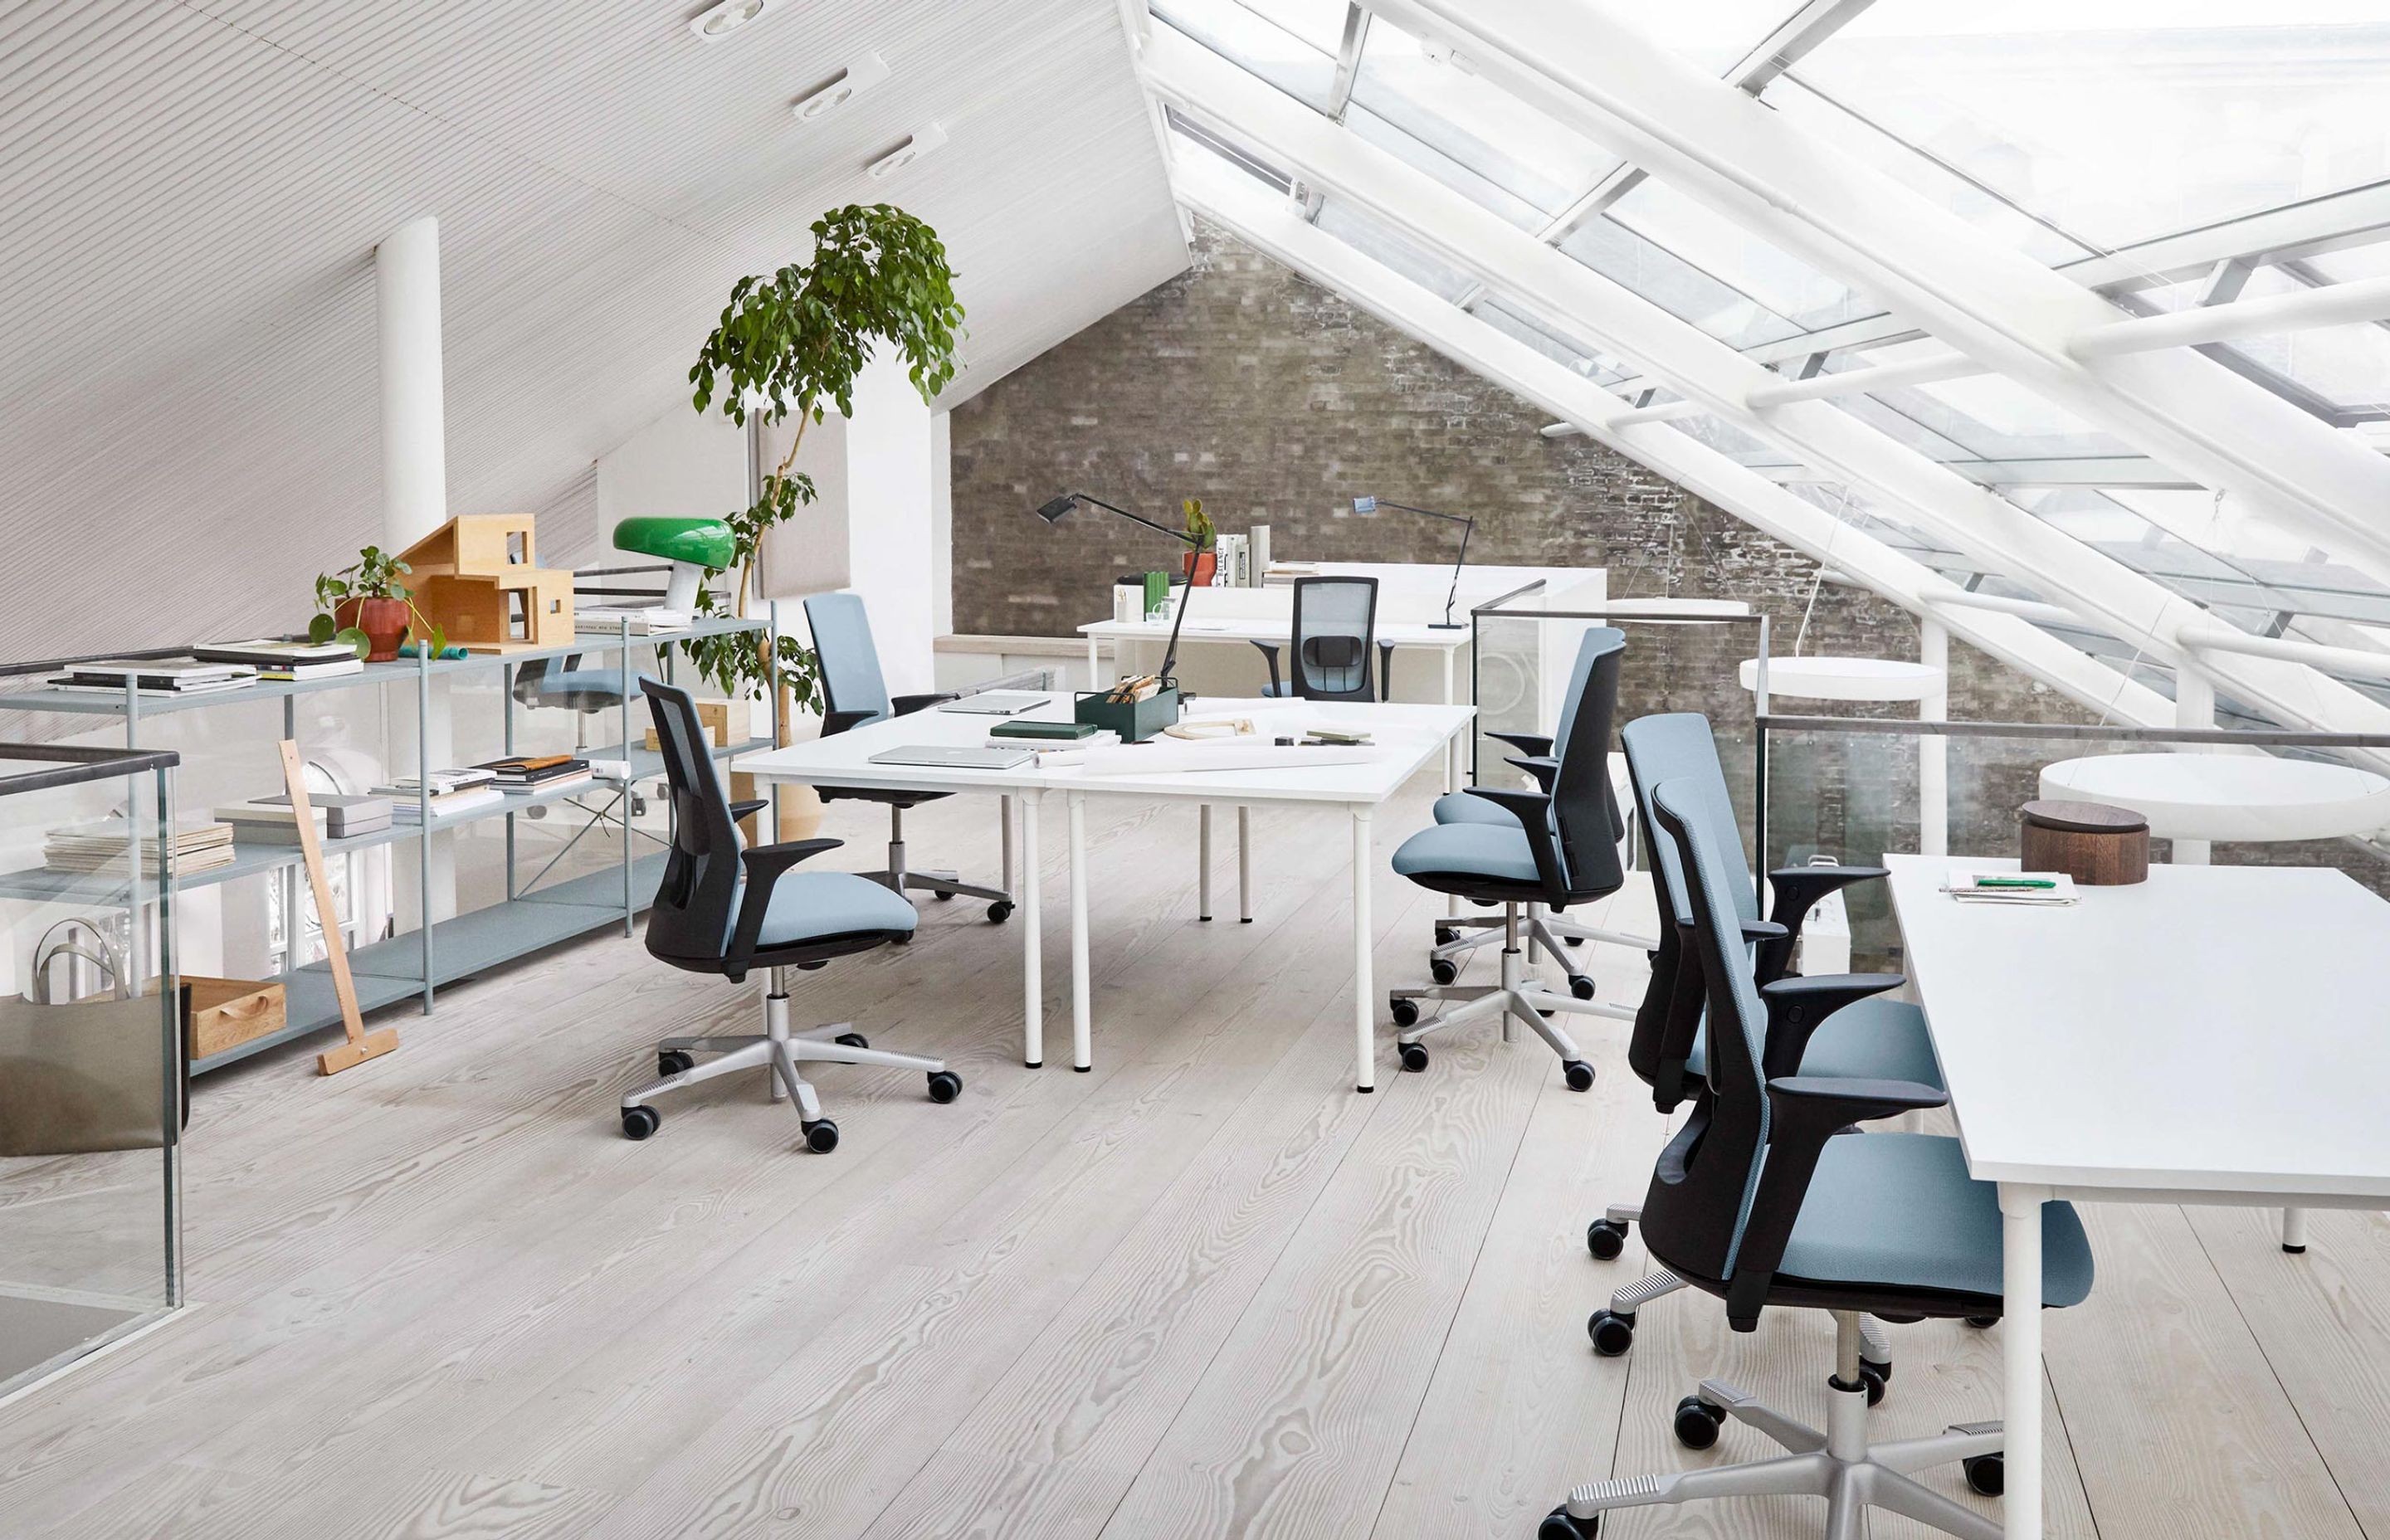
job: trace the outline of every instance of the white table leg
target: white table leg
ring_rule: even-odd
[[[1446,756],[1446,790],[1449,792],[1460,789],[1462,775],[1461,738],[1457,733],[1447,743]],[[1455,649],[1443,647],[1440,650],[1442,664],[1442,688],[1441,702],[1447,705],[1456,704],[1455,687]]]
[[[2301,1208],[2285,1208],[2281,1213],[2281,1246],[2286,1252],[2302,1253],[2306,1250],[2306,1231],[2307,1211]]]
[[[1071,957],[1073,986],[1073,1069],[1083,1073],[1091,1069],[1091,1013],[1087,892],[1084,793],[1073,790],[1067,795],[1071,890]]]
[[[1239,893],[1240,923],[1249,924],[1253,922],[1250,891],[1251,866],[1250,855],[1250,807],[1240,804],[1237,810],[1238,832]]]
[[[1005,795],[999,797],[1001,863],[1000,891],[1009,893],[1013,888],[1015,858],[1015,838],[1012,796]]]
[[[1040,789],[1024,790],[1021,798],[1022,860],[1019,892],[1023,941],[1024,1016],[1023,1037],[1024,1064],[1032,1069],[1041,1066],[1043,1058],[1042,910],[1040,890],[1039,809],[1044,794]]]
[[[1199,921],[1207,922],[1211,919],[1212,818],[1212,805],[1207,803],[1199,806]]]
[[[2044,1187],[2001,1183],[1998,1199],[2003,1215],[2004,1353],[2004,1540],[2039,1540],[2043,1533],[2042,1469],[2042,1210],[2050,1194]]]
[[[1101,677],[1100,647],[1099,637],[1091,634],[1087,639],[1088,656],[1087,687],[1092,690],[1104,688],[1104,682]]]
[[[1352,806],[1353,920],[1354,924],[1356,1042],[1356,1091],[1368,1094],[1374,1087],[1374,988],[1372,972],[1371,869],[1371,808],[1365,803]]]

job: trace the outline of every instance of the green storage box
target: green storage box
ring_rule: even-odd
[[[1175,685],[1166,687],[1149,699],[1128,704],[1111,704],[1106,699],[1107,692],[1080,692],[1075,697],[1074,720],[1116,732],[1124,742],[1143,742],[1179,721],[1181,711],[1180,695]]]

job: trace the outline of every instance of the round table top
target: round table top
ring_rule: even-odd
[[[1945,671],[1926,664],[1895,660],[1837,656],[1771,656],[1768,660],[1768,686],[1770,697],[1857,701],[1919,701],[1946,688]],[[1758,663],[1756,659],[1742,661],[1739,673],[1741,688],[1756,691]]]
[[[2161,752],[2085,757],[2051,764],[2039,773],[2042,797],[2106,802],[2135,810],[2149,819],[2152,834],[2158,838],[2274,842],[2365,834],[2390,825],[2390,777],[2354,767],[2263,755]]]

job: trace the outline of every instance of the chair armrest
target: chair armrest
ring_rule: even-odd
[[[1507,763],[1525,772],[1537,782],[1541,789],[1548,795],[1552,791],[1558,769],[1558,760],[1545,755],[1519,755],[1506,757]]]
[[[1379,663],[1378,699],[1382,702],[1391,699],[1392,672],[1392,660],[1395,648],[1395,643],[1381,640],[1378,643]]]
[[[762,812],[768,808],[770,803],[768,799],[733,801],[728,804],[732,823],[739,822],[752,815]]]
[[[906,715],[937,704],[960,699],[958,692],[934,692],[893,697],[891,700],[891,714],[896,716]]]
[[[1728,1286],[1728,1315],[1733,1330],[1754,1330],[1826,1142],[1851,1123],[1947,1104],[1945,1091],[1912,1082],[1793,1076],[1768,1081],[1770,1123],[1765,1163]]]
[[[1883,879],[1889,873],[1885,867],[1820,865],[1778,868],[1767,875],[1772,896],[1771,918],[1788,926],[1788,938],[1777,955],[1766,959],[1773,968],[1764,968],[1760,977],[1763,983],[1780,976],[1790,968],[1793,948],[1808,910],[1825,897],[1857,882]]]
[[[1264,656],[1268,668],[1270,694],[1275,698],[1281,687],[1279,661],[1279,649],[1278,644],[1258,640],[1248,639]]]
[[[810,857],[841,847],[844,841],[833,839],[813,839],[749,848],[739,853],[746,879],[740,907],[725,958],[725,974],[734,982],[743,981],[755,947],[776,883],[789,869]]]
[[[1741,938],[1747,943],[1762,943],[1782,940],[1790,934],[1786,927],[1775,921],[1752,919],[1741,921]],[[1679,925],[1690,926],[1690,916],[1679,916],[1678,920]]]
[[[1551,894],[1564,894],[1568,890],[1567,879],[1551,831],[1548,813],[1550,798],[1547,793],[1473,787],[1471,792],[1505,809],[1518,819],[1527,838],[1541,885]]]
[[[880,714],[876,712],[854,710],[831,710],[824,713],[821,736],[825,738],[837,735],[878,719]]]
[[[1523,733],[1487,730],[1486,736],[1505,744],[1527,755],[1548,757],[1553,753],[1554,740],[1550,736]]]
[[[1809,1039],[1818,1026],[1832,1014],[1853,1002],[1895,988],[1906,981],[1898,974],[1844,974],[1780,978],[1759,987],[1769,1016],[1763,1072],[1769,1076],[1796,1076]]]
[[[1655,1110],[1672,1113],[1684,1097],[1686,1072],[1692,1048],[1705,1020],[1706,980],[1696,952],[1696,929],[1689,917],[1676,921],[1676,946],[1653,953],[1655,969],[1664,958],[1673,961],[1665,1027],[1662,1031],[1652,1085]]]

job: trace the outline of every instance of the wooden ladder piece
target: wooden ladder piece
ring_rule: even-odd
[[[314,822],[312,805],[305,786],[299,749],[295,740],[284,739],[279,744],[287,791],[297,823],[299,840],[327,949],[327,958],[347,1037],[344,1045],[318,1055],[319,1074],[331,1075],[396,1049],[399,1041],[395,1027],[368,1032],[365,1029],[339,919]],[[291,935],[296,936],[296,916],[289,917]]]

